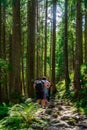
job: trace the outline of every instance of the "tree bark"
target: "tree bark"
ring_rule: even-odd
[[[34,97],[34,93],[33,82],[35,75],[35,13],[36,9],[35,11],[36,7],[35,9],[36,4],[36,0],[30,1],[32,0],[28,0],[28,36],[27,51],[27,70],[26,68],[27,74],[27,91],[28,95],[26,96],[30,97]]]
[[[1,16],[2,18],[1,13],[1,0],[0,3],[0,59],[1,57]],[[0,96],[1,94],[1,75],[0,77]],[[0,68],[0,76],[1,74],[1,66]],[[0,102],[1,100],[1,95],[0,97]]]
[[[81,1],[79,0],[77,0],[77,10],[76,25],[76,54],[75,58],[76,56],[75,62],[75,66],[74,79],[74,83],[75,93],[75,97],[78,97],[79,95],[79,91],[81,87],[80,82],[80,67],[82,62],[81,57],[82,53],[81,49],[82,50],[81,46],[82,48],[82,28],[81,19],[82,21],[81,14]]]
[[[45,45],[44,58],[44,74],[46,77],[47,71],[47,12],[48,4],[48,0],[45,0],[46,7],[45,8]]]
[[[87,1],[85,1],[85,63],[87,63]]]
[[[64,31],[65,29],[64,34],[64,48],[65,62],[65,80],[66,92],[69,91],[69,85],[70,81],[69,77],[68,64],[68,25],[67,27],[68,23],[67,17],[68,19],[67,14],[68,8],[67,10],[68,4],[68,0],[65,0],[65,28]]]
[[[52,90],[53,94],[56,90],[55,83],[55,53],[56,39],[56,0],[53,0],[53,35],[52,48],[52,82],[53,86]]]
[[[13,0],[13,6],[12,4],[13,8],[13,28],[12,43],[11,48],[13,49],[11,50],[12,56],[11,62],[12,70],[11,69],[12,78],[9,80],[13,80],[9,83],[11,83],[9,87],[10,87],[9,92],[10,96],[10,100],[14,102],[19,102],[19,101],[21,97],[22,91],[20,79],[20,57],[21,41],[21,28],[20,24],[21,26],[20,17],[20,0]]]
[[[1,23],[1,58],[5,60],[6,60],[6,26],[5,28],[6,20],[6,10],[3,4],[2,3],[1,10],[1,16],[2,14]],[[1,96],[2,100],[1,98],[2,101],[7,101],[8,97],[7,92],[7,75],[5,69],[2,69],[1,72],[1,82],[2,80],[1,89]]]

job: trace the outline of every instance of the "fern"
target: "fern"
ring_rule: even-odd
[[[35,116],[34,116],[37,111],[39,107],[39,105],[36,105],[38,104],[32,102],[32,101],[27,100],[26,103],[22,104],[16,104],[10,108],[10,110],[8,112],[8,116],[2,120],[1,119],[0,125],[0,129],[4,130],[5,127],[7,130],[11,129],[10,130],[12,129],[10,128],[14,128],[11,130],[17,129],[15,128],[19,129],[22,128],[26,127],[24,128],[28,127],[28,129],[33,122],[37,122],[40,123],[39,119],[36,119]]]

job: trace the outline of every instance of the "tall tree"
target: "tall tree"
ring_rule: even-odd
[[[39,34],[39,29],[38,25],[39,23],[39,19],[37,18],[39,18],[38,14],[39,10],[38,0],[37,1],[36,5],[37,4],[36,8],[37,6],[36,11],[36,33],[37,31],[36,43],[37,43],[35,47],[36,47],[36,52],[35,50],[36,54],[35,53],[36,57],[36,63],[35,61],[36,65],[36,77],[39,77],[39,50],[38,49],[39,37],[38,32]]]
[[[12,94],[11,95],[12,91],[13,79],[14,78],[13,75],[13,68],[12,70],[13,66],[12,68],[13,62],[12,52],[13,50],[12,38],[12,34],[9,34],[9,63],[10,67],[9,74],[9,79],[8,77],[9,81],[9,89],[8,98],[10,101]]]
[[[65,79],[66,93],[69,89],[69,84],[70,80],[69,77],[68,64],[68,28],[67,23],[68,25],[68,20],[66,19],[68,19],[67,15],[68,9],[67,10],[68,4],[68,0],[65,0],[65,23],[64,36],[64,48],[65,62]]]
[[[36,12],[37,12],[36,15],[36,30],[37,34],[36,41],[36,77],[39,77],[40,75],[40,61],[41,63],[40,58],[40,25],[39,27],[40,23],[40,12],[39,14],[40,10],[40,6],[39,1],[37,1]]]
[[[21,43],[21,29],[20,24],[21,26],[20,17],[20,0],[13,0],[13,5],[12,3],[13,9],[13,28],[12,43],[12,50],[11,48],[12,57],[11,61],[12,69],[10,75],[11,73],[10,83],[10,87],[9,92],[10,96],[10,100],[15,101],[13,102],[18,102],[21,95],[21,89],[20,74],[20,51],[21,45],[20,47]]]
[[[45,0],[45,6],[46,4],[45,11],[45,46],[44,59],[44,75],[46,75],[47,71],[47,61],[46,63],[47,57],[47,10],[48,6],[47,8],[48,4],[48,0]]]
[[[75,94],[76,97],[78,97],[78,93],[80,89],[81,85],[80,87],[80,67],[82,62],[81,58],[82,59],[81,55],[82,57],[82,50],[81,52],[82,48],[82,22],[81,7],[81,0],[77,0],[77,6],[76,7],[77,11],[76,9],[77,14],[76,19],[76,54],[75,58],[76,56],[75,63],[75,67],[74,80]]]
[[[5,29],[6,19],[6,15],[5,17],[6,13],[6,9],[4,4],[2,7],[2,56],[4,60],[6,57],[6,37],[5,39],[6,35],[5,36],[6,33]]]
[[[24,73],[24,42],[25,44],[24,37],[24,32],[22,35],[22,39],[21,52],[21,56],[22,54],[21,59],[21,66],[22,76],[21,74],[22,80],[22,88],[24,95],[25,93],[25,86]]]
[[[87,1],[85,0],[84,4],[85,2],[85,61],[87,64]]]
[[[5,28],[6,22],[6,8],[4,2],[2,5],[2,21],[1,34],[1,50],[2,48],[1,52],[2,54],[1,55],[2,59],[6,60],[6,26]],[[5,101],[7,98],[7,88],[6,83],[7,85],[6,80],[6,74],[5,70],[2,70],[2,75],[1,73],[2,77],[2,81],[3,81],[2,85],[1,89],[2,88],[1,92],[2,94],[1,93],[2,97],[2,101]]]
[[[0,2],[0,59],[1,57],[1,0]],[[1,75],[0,77],[0,95],[1,95]],[[0,76],[1,74],[1,67],[0,69]],[[0,100],[1,100],[1,96],[0,96]]]
[[[0,47],[1,45],[1,0],[0,2]],[[1,46],[0,48],[1,50]],[[1,52],[1,51],[0,50],[0,52]]]
[[[30,97],[34,97],[34,89],[32,85],[32,81],[34,80],[35,74],[35,18],[36,4],[36,0],[31,1],[33,0],[28,0],[28,36],[27,51],[27,70],[26,68],[27,74],[26,72],[27,76],[27,91],[28,95],[26,96]]]
[[[53,87],[52,92],[55,92],[56,91],[55,82],[55,52],[56,38],[56,0],[53,0],[53,27],[52,25],[53,29],[53,35],[52,48],[52,79]]]

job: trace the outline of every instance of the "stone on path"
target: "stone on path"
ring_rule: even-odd
[[[41,109],[41,111],[40,112],[36,114],[36,118],[37,116],[40,120],[47,121],[47,123],[44,128],[42,126],[33,124],[32,126],[34,130],[35,128],[35,126],[37,130],[87,130],[87,118],[84,116],[79,115],[79,113],[74,109],[73,109],[72,105],[66,104],[67,105],[63,104],[63,102],[62,101],[55,99],[51,99],[46,109]]]

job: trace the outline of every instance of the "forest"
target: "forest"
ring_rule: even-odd
[[[56,130],[87,130],[87,1],[85,0],[0,0],[0,130]],[[34,81],[39,77],[43,77],[44,75],[52,83],[50,100],[46,108],[42,109],[40,105],[35,102],[35,91],[33,85]],[[69,115],[67,114],[72,113]]]

